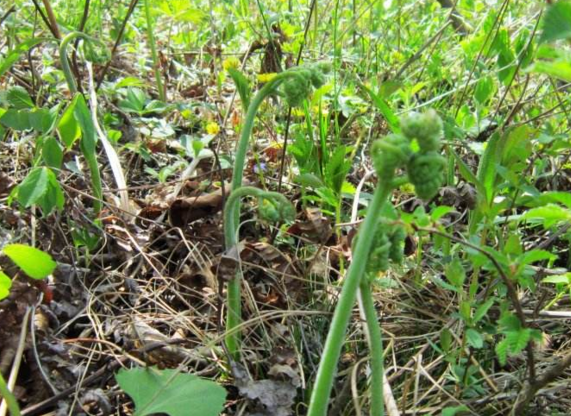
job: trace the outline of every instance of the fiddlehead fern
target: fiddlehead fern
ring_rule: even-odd
[[[435,152],[428,152],[426,153],[418,153],[412,156],[407,165],[407,170],[410,182],[415,186],[415,192],[419,198],[426,200],[430,200],[436,195],[444,180],[444,172],[446,161],[442,156]]]
[[[224,228],[225,244],[228,251],[236,246],[238,242],[238,223],[241,198],[249,196],[258,198],[258,208],[260,217],[266,221],[271,222],[293,220],[295,216],[295,210],[290,201],[283,195],[276,192],[265,191],[253,187],[245,186],[239,188],[231,193],[227,200],[224,212]],[[241,319],[241,300],[240,291],[241,277],[238,273],[228,284],[227,293],[227,328],[226,345],[230,354],[234,359],[238,359],[239,343],[239,335],[236,329],[240,323]]]
[[[391,135],[374,142],[371,151],[371,158],[379,179],[379,183],[368,208],[368,213],[359,230],[354,246],[352,262],[348,270],[330,327],[309,405],[308,416],[325,416],[338,360],[340,355],[345,333],[356,296],[357,288],[361,288],[371,348],[371,415],[380,416],[384,414],[382,388],[383,380],[382,341],[371,291],[368,281],[362,277],[365,273],[372,274],[388,269],[389,260],[400,264],[403,256],[403,244],[406,234],[404,227],[379,217],[385,203],[394,187],[410,181],[415,185],[417,195],[423,199],[430,199],[435,195],[443,180],[444,165],[443,159],[438,153],[442,131],[442,123],[435,112],[430,111],[424,114],[413,114],[401,120],[401,124],[403,135]],[[409,176],[396,177],[397,171],[405,168]],[[414,154],[411,143],[415,139],[418,143],[419,151]]]
[[[320,87],[325,81],[325,76],[329,69],[328,64],[315,64],[302,67],[291,68],[278,74],[266,83],[250,102],[246,115],[240,139],[237,146],[232,179],[232,193],[227,204],[230,208],[230,201],[242,186],[242,182],[245,162],[250,137],[253,130],[255,117],[260,106],[267,97],[276,93],[283,83],[283,94],[290,105],[299,105],[308,95],[313,87]],[[240,275],[238,274],[229,281],[227,294],[228,314],[226,326],[228,335],[226,341],[227,347],[230,354],[233,358],[238,358],[238,341],[235,328],[240,324]],[[235,204],[229,213],[225,213],[224,232],[227,237],[237,233],[237,228],[239,216],[239,204]],[[262,215],[275,216],[274,207],[262,208]],[[226,249],[235,245],[226,238]],[[290,205],[289,201],[282,196],[286,200],[277,205]]]

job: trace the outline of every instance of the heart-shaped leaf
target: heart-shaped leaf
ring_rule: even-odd
[[[225,389],[212,381],[206,380],[194,375],[180,372],[176,370],[168,369],[164,370],[136,368],[128,370],[120,370],[116,376],[116,380],[120,386],[133,400],[135,404],[135,416],[144,416],[159,413],[165,413],[171,416],[218,416],[223,409],[226,393]]]

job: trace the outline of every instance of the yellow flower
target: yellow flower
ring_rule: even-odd
[[[272,80],[277,74],[275,73],[265,73],[261,74],[258,74],[257,78],[260,83],[266,83]]]
[[[225,70],[234,69],[238,69],[240,66],[240,62],[238,58],[234,57],[229,57],[223,61],[223,67]]]
[[[304,109],[297,107],[296,107],[292,109],[292,114],[294,117],[298,117],[300,118],[305,116],[305,112]]]
[[[220,126],[215,122],[211,122],[207,124],[206,128],[206,132],[210,135],[215,135],[219,133],[220,131]]]

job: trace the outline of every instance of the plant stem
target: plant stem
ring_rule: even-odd
[[[59,48],[60,61],[62,66],[62,70],[69,88],[71,95],[75,95],[77,92],[77,86],[70,66],[69,61],[67,54],[67,49],[71,41],[75,39],[89,39],[88,36],[81,32],[74,31],[65,36],[61,42]]]
[[[368,259],[375,235],[378,216],[392,189],[392,181],[384,181],[376,190],[364,221],[360,229],[354,255],[345,280],[335,311],[324,349],[311,397],[307,416],[326,416],[328,403],[337,366],[343,344],[345,332],[349,321],[359,285],[366,268]]]
[[[232,191],[227,200],[224,212],[224,236],[226,249],[230,251],[237,247],[238,239],[238,226],[240,206],[240,198],[250,196],[277,200],[281,204],[289,204],[289,202],[281,193],[265,191],[253,187],[245,186]],[[234,359],[239,359],[239,349],[240,335],[236,328],[241,324],[241,274],[239,270],[228,283],[227,295],[226,346],[230,355]],[[239,260],[239,253],[236,248],[235,257]]]
[[[158,58],[155,41],[153,23],[150,10],[149,0],[145,0],[145,6],[147,29],[147,33],[149,45],[151,50],[151,54],[156,82],[156,86],[158,90],[159,97],[162,102],[166,101],[166,94],[163,85],[161,76],[160,65],[158,61]]]
[[[6,402],[8,409],[12,416],[20,416],[20,409],[16,400],[14,396],[8,387],[4,378],[0,372],[0,395]]]
[[[365,314],[369,337],[370,360],[371,366],[371,374],[370,393],[371,397],[370,408],[370,416],[384,416],[383,383],[384,370],[383,359],[384,361],[382,342],[382,335],[380,327],[377,321],[377,313],[374,305],[374,301],[370,283],[367,278],[362,278],[360,285],[362,296],[362,303]]]

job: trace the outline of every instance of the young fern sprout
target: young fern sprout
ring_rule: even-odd
[[[293,220],[295,216],[295,210],[290,201],[283,195],[277,192],[265,191],[249,186],[244,186],[231,193],[226,203],[224,214],[224,229],[225,245],[228,251],[237,246],[238,241],[238,229],[239,225],[237,222],[239,216],[240,204],[241,198],[249,196],[258,198],[258,211],[261,219],[268,222],[273,222]],[[238,358],[239,344],[239,340],[238,327],[241,322],[241,300],[239,287],[241,278],[240,272],[238,272],[229,283],[227,298],[227,319],[226,344],[228,351],[234,360]]]
[[[423,114],[413,113],[401,120],[402,135],[390,135],[374,142],[371,149],[371,156],[379,181],[363,223],[360,227],[353,249],[353,258],[345,278],[326,341],[309,404],[308,416],[326,416],[329,399],[346,331],[359,287],[363,296],[363,305],[370,341],[371,368],[372,370],[370,390],[371,394],[370,415],[375,416],[384,416],[383,393],[383,365],[381,332],[377,320],[370,283],[379,272],[388,270],[390,261],[397,263],[402,262],[403,252],[403,243],[406,233],[404,228],[381,214],[389,196],[396,186],[409,182],[413,184],[418,197],[425,200],[430,200],[435,196],[444,179],[445,159],[438,154],[442,129],[442,123],[435,111],[431,110]],[[413,140],[417,141],[419,150],[415,153],[411,145]],[[400,169],[406,171],[407,176],[396,176]]]
[[[237,146],[232,179],[231,191],[224,217],[224,229],[227,251],[236,245],[240,207],[238,201],[241,196],[248,195],[259,196],[252,193],[254,188],[248,188],[243,195],[241,188],[248,144],[252,133],[256,114],[261,104],[269,96],[280,92],[290,106],[297,106],[302,104],[304,99],[310,94],[312,89],[321,87],[326,82],[326,74],[330,71],[330,66],[324,62],[305,66],[291,68],[283,72],[279,73],[264,85],[250,102],[246,115],[240,139]],[[227,294],[227,303],[228,307],[226,327],[227,331],[226,344],[229,354],[236,360],[239,355],[239,336],[237,328],[241,321],[240,306],[240,289],[241,281],[239,273],[228,281]],[[275,208],[281,214],[281,210],[290,208],[264,206],[265,202],[262,206],[261,213],[271,211]],[[291,206],[290,202],[282,196],[283,205]],[[277,200],[277,193],[275,198],[264,197],[263,200]],[[229,204],[233,200],[233,205]]]

